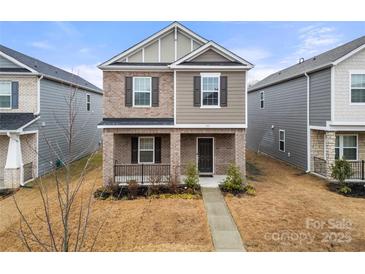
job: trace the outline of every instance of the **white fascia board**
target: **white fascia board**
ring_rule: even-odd
[[[224,71],[226,70],[233,71],[231,70],[236,71],[241,70],[239,71],[245,70],[249,70],[250,68],[246,66],[211,66],[207,65],[205,66],[201,65],[197,66],[193,65],[178,65],[175,67],[170,67],[173,69],[178,71],[179,70],[217,70]]]
[[[104,71],[121,71],[140,70],[147,71],[150,70],[169,70],[169,67],[164,65],[165,66],[143,66],[145,65],[137,66],[124,66],[112,65],[108,66],[102,66],[98,68]]]
[[[21,127],[16,131],[18,132],[23,132],[24,129],[32,124],[39,119],[40,119],[40,116],[37,117],[31,121]]]
[[[70,85],[71,86],[86,90],[102,95],[104,95],[103,94],[102,90],[96,90],[90,87],[88,87],[80,85],[55,77],[54,77],[47,75],[42,75],[43,77],[43,79],[47,79],[58,82]]]
[[[191,36],[196,40],[202,42],[200,43],[205,43],[208,41],[207,40],[191,31],[179,23],[175,22],[171,24],[148,38],[137,44],[131,48],[119,54],[98,66],[99,68],[104,66],[108,66],[109,65],[117,60],[126,56],[132,52],[146,45],[155,39],[162,35],[175,29],[175,27],[185,32]]]
[[[205,44],[188,54],[179,59],[170,65],[170,67],[174,68],[181,63],[187,60],[190,60],[197,57],[198,56],[208,50],[211,49],[215,50],[217,53],[223,55],[224,57],[228,57],[228,59],[232,59],[240,62],[247,65],[246,68],[253,68],[254,66],[250,63],[237,55],[227,50],[213,41],[209,41],[209,42]]]
[[[247,128],[247,124],[177,124],[175,125],[124,125],[98,125],[97,127],[100,129],[108,129],[129,128],[178,128],[210,128],[215,129],[228,128],[226,129],[233,128]]]
[[[347,59],[355,54],[360,51],[364,49],[365,49],[365,44],[363,44],[363,45],[357,48],[345,55],[338,59],[331,64],[336,65]]]
[[[18,65],[30,71],[35,74],[39,72],[22,63],[16,59],[8,55],[3,52],[0,51],[0,56],[1,56],[16,64],[17,65]]]

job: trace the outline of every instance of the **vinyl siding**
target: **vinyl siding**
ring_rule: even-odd
[[[161,62],[173,62],[175,59],[175,55],[174,36],[174,32],[171,32],[171,33],[162,38],[161,39]]]
[[[227,98],[228,106],[219,108],[206,108],[194,107],[193,102],[193,76],[200,76],[200,72],[182,72],[178,71],[176,80],[177,92],[177,98],[176,119],[178,124],[221,124],[226,123],[237,124],[241,124],[245,123],[245,72],[225,72],[221,73],[221,76],[227,76],[228,86],[228,96]]]
[[[357,104],[350,104],[350,70],[361,70],[363,73],[365,70],[365,50],[361,50],[361,51],[335,66],[335,107],[334,120],[337,122],[365,122],[365,105],[363,104],[355,105]]]
[[[144,55],[144,62],[158,62],[158,42],[156,42],[146,47],[145,46]]]
[[[331,69],[328,69],[311,74],[310,75],[310,125],[315,126],[326,126],[326,121],[331,121]]]
[[[307,124],[306,113],[307,109],[306,102],[307,81],[305,76],[299,78],[263,89],[264,93],[265,104],[264,109],[260,109],[260,90],[255,91],[248,94],[248,118],[247,141],[247,147],[252,150],[256,151],[260,151],[304,169],[307,167]],[[285,130],[286,142],[285,152],[279,151],[279,129]]]
[[[140,50],[130,56],[128,58],[128,62],[142,62],[142,50]]]
[[[72,91],[70,87],[50,80],[41,79],[41,108],[40,119],[25,130],[39,130],[39,136],[38,144],[39,148],[39,157],[38,162],[40,176],[50,171],[58,158],[67,161],[69,160],[68,156],[67,141],[63,127],[67,128],[67,115],[69,114],[67,101],[70,93]],[[101,131],[97,128],[97,124],[102,120],[102,95],[85,91],[80,89],[76,91],[75,109],[77,113],[75,121],[75,130],[74,143],[71,160],[76,160],[98,149],[101,136]],[[91,95],[91,110],[89,113],[86,109],[86,93]]]
[[[21,67],[16,64],[1,56],[0,57],[0,67],[3,68],[19,68]]]
[[[191,50],[191,39],[184,35],[180,32],[178,32],[177,40],[178,38],[177,47],[177,58],[180,58],[184,56],[190,52]]]
[[[191,60],[193,62],[208,62],[212,61],[221,62],[229,62],[231,61],[227,59],[213,50],[209,50],[203,53],[197,57]]]

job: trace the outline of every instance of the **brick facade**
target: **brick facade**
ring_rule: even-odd
[[[245,175],[245,147],[246,133],[244,129],[150,129],[146,129],[139,128],[135,129],[104,129],[103,134],[103,160],[104,182],[106,184],[113,182],[113,168],[115,160],[122,163],[130,164],[131,146],[130,139],[131,135],[138,136],[152,135],[162,137],[162,163],[170,163],[172,176],[180,176],[184,171],[181,167],[186,165],[190,162],[196,163],[196,137],[214,137],[215,174],[226,175],[227,166],[231,163],[238,165],[243,175]]]
[[[104,88],[103,105],[104,117],[113,118],[172,118],[174,113],[173,106],[174,106],[173,97],[173,72],[134,72],[112,71],[103,71]],[[134,108],[125,106],[125,77],[132,77],[135,76],[159,77],[159,107],[142,107]]]
[[[26,112],[35,113],[37,110],[38,99],[37,94],[38,90],[37,77],[31,76],[32,77],[26,76],[0,76],[0,81],[19,81],[19,104],[18,109],[6,109],[0,108],[0,112]]]

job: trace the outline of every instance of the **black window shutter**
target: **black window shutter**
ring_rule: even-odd
[[[155,137],[155,163],[161,163],[161,137]]]
[[[138,163],[138,137],[131,137],[131,162],[132,164],[137,163]]]
[[[220,79],[220,106],[223,107],[227,107],[227,99],[228,95],[227,88],[227,76],[221,76]]]
[[[13,82],[12,83],[12,103],[11,108],[14,109],[18,109],[19,101],[19,82],[15,81]]]
[[[132,106],[133,90],[133,78],[131,77],[125,77],[125,105],[126,107],[130,107]]]
[[[152,107],[158,107],[159,105],[159,77],[152,77]]]
[[[194,91],[193,89],[194,95],[194,107],[200,107],[201,105],[201,77],[199,76],[194,76]]]

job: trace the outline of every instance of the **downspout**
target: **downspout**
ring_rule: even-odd
[[[310,119],[309,121],[310,115],[310,78],[306,71],[304,74],[306,76],[307,80],[307,168],[306,172],[309,173],[311,170],[311,140],[310,123]]]
[[[44,75],[43,74],[38,78],[37,89],[37,110],[35,114],[35,115],[39,115],[40,113],[40,85],[42,78],[43,80]]]

